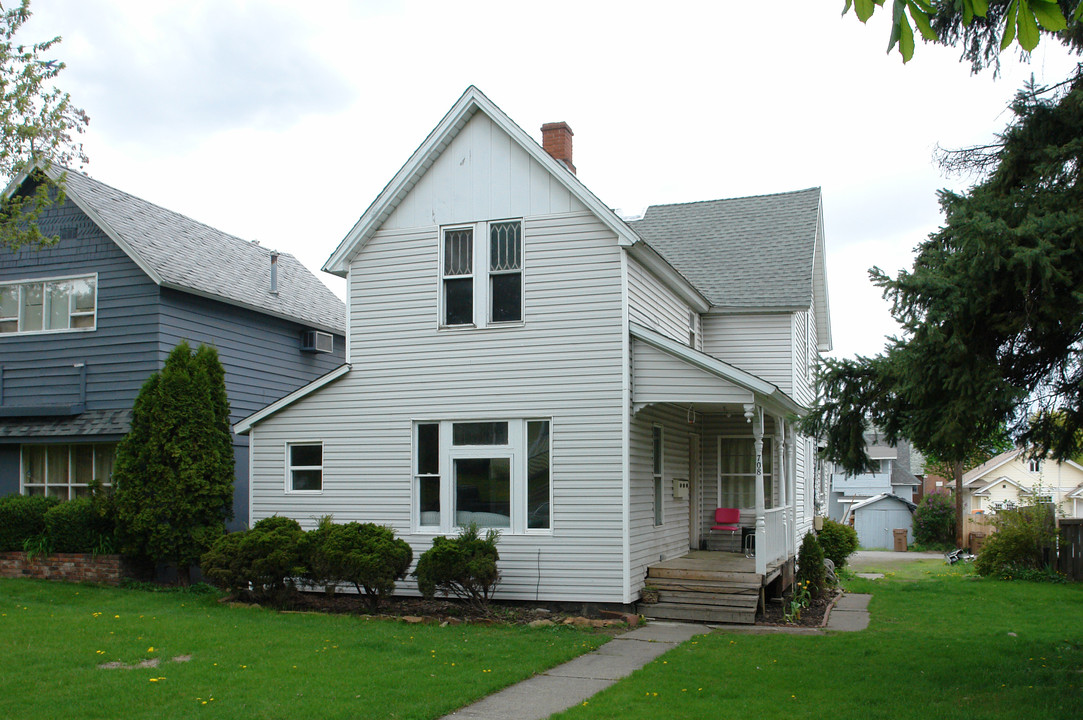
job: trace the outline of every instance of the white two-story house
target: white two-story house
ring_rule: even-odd
[[[572,162],[572,131],[564,122],[545,125],[540,146],[475,87],[468,89],[363,214],[323,268],[348,280],[347,364],[238,423],[237,432],[251,435],[251,521],[278,513],[310,526],[321,516],[388,524],[421,554],[437,535],[451,535],[470,522],[500,530],[498,599],[629,604],[639,597],[649,565],[684,556],[705,544],[716,507],[738,507],[756,547],[747,569],[766,582],[783,572],[813,520],[812,441],[796,434],[794,421],[813,400],[811,363],[831,343],[820,193],[817,188],[766,196],[652,207],[635,223],[620,218],[577,179]]]

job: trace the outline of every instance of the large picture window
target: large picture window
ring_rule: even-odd
[[[49,332],[94,330],[96,321],[96,275],[79,277],[48,279],[7,283],[0,283],[0,334],[19,334]]]
[[[424,530],[449,532],[473,523],[484,528],[495,528],[514,533],[549,529],[551,494],[550,458],[550,422],[545,420],[469,421],[417,422],[414,439],[414,501],[417,526]]]
[[[521,322],[523,318],[522,245],[522,222],[518,220],[475,223],[467,226],[446,227],[442,230],[441,251],[441,281],[440,324],[444,327],[472,326],[477,327]]]
[[[65,500],[90,496],[92,482],[97,481],[103,486],[111,485],[116,445],[111,444],[81,444],[73,445],[61,444],[23,445],[21,454],[22,472],[22,493],[28,495],[45,495]]]
[[[755,485],[756,472],[755,461],[755,440],[748,437],[719,437],[718,471],[718,495],[719,507],[748,508],[756,508]],[[762,459],[763,464],[765,507],[772,507],[773,485],[771,438],[764,437]]]

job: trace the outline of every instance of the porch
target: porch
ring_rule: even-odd
[[[693,550],[684,556],[649,565],[645,584],[657,592],[657,603],[640,603],[639,611],[649,618],[737,624],[754,624],[757,609],[764,604],[767,587],[782,576],[787,567],[786,561],[776,561],[770,565],[765,573],[756,572],[756,558],[748,558],[739,553]]]

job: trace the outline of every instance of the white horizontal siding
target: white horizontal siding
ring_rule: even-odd
[[[477,113],[466,124],[380,228],[386,230],[580,211],[584,208],[567,189],[483,113]]]
[[[501,536],[499,598],[525,600],[623,602],[622,401],[621,260],[615,237],[588,213],[524,219],[524,324],[517,328],[437,330],[438,227],[378,232],[353,261],[350,271],[351,370],[346,376],[259,424],[253,433],[253,520],[278,513],[312,526],[320,516],[388,524],[414,548],[415,558],[430,547],[433,535],[412,532],[411,428],[415,420],[552,418],[552,534]],[[284,493],[284,443],[296,440],[324,441],[324,493],[312,497]],[[414,585],[400,583],[407,593]]]
[[[753,393],[710,374],[640,341],[633,341],[633,401],[637,404],[668,402],[729,403],[747,403],[753,401]]]
[[[630,320],[663,334],[683,344],[687,344],[689,339],[689,318],[690,306],[682,300],[636,260],[629,256],[628,261],[628,299]],[[697,332],[697,349],[701,349],[699,339],[700,332]]]
[[[674,479],[689,479],[689,434],[698,432],[697,427],[688,423],[684,409],[672,406],[651,406],[640,411],[633,417],[630,428],[629,466],[630,472],[630,525],[631,591],[633,598],[643,586],[648,566],[661,560],[682,556],[688,552],[689,503],[687,499],[678,500],[673,497]],[[653,468],[652,463],[653,427],[656,423],[663,426],[663,524],[655,526]]]
[[[727,314],[708,314],[703,316],[703,348],[705,352],[776,385],[788,394],[792,391],[793,381],[793,336],[792,315],[788,313],[739,315]]]

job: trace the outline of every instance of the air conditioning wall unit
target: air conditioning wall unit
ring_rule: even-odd
[[[301,336],[301,349],[306,352],[323,353],[331,353],[334,349],[334,338],[331,333],[315,330],[304,330]]]

